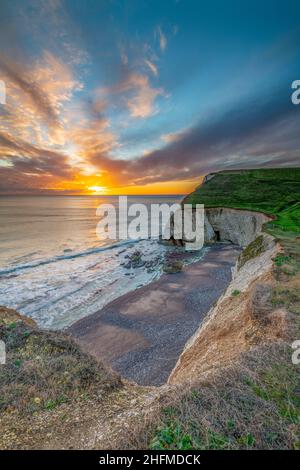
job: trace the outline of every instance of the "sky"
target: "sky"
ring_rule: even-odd
[[[6,91],[5,103],[0,104],[0,194],[115,194],[186,194],[196,187],[206,173],[227,169],[300,166],[300,107],[291,102],[291,83],[300,78],[300,1],[217,0],[213,2],[196,0],[0,0],[0,80]]]

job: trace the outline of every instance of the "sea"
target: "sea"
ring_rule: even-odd
[[[163,273],[159,264],[152,269],[138,268],[126,268],[126,262],[134,251],[139,250],[145,260],[152,260],[153,256],[163,257],[168,247],[158,242],[158,238],[118,239],[107,239],[97,234],[97,225],[100,219],[96,209],[102,204],[110,204],[118,210],[119,198],[115,196],[1,196],[0,201],[0,305],[15,309],[19,312],[34,319],[41,328],[63,329],[81,318],[97,311],[111,301],[156,279]],[[151,204],[166,204],[171,205],[182,201],[182,196],[129,196],[127,205],[142,204],[146,206],[150,217]],[[165,229],[160,222],[159,231]]]

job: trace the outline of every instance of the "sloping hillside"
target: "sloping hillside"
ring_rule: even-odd
[[[293,364],[291,343],[300,338],[300,247],[300,168],[268,170],[246,170],[213,174],[205,178],[204,183],[184,200],[188,203],[203,203],[207,207],[222,207],[260,211],[272,216],[272,220],[264,225],[263,231],[273,236],[276,243],[275,248],[264,247],[262,241],[265,237],[261,235],[248,246],[241,255],[232,284],[186,347],[171,375],[170,382],[178,387],[165,401],[160,414],[151,425],[139,432],[139,438],[132,441],[132,445],[149,445],[154,449],[223,449],[300,448],[300,396],[299,392],[300,372],[299,365]]]

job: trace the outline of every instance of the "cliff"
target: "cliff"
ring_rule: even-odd
[[[264,341],[286,337],[288,327],[286,320],[287,311],[279,304],[277,309],[272,300],[272,291],[277,288],[274,276],[274,259],[284,257],[284,248],[295,254],[289,261],[297,264],[299,259],[296,248],[297,240],[296,234],[299,229],[294,210],[300,204],[296,201],[300,194],[299,184],[300,176],[299,169],[294,169],[293,173],[289,170],[255,170],[236,172],[214,173],[205,178],[202,185],[183,201],[195,204],[206,201],[205,214],[205,224],[206,242],[227,241],[244,247],[233,273],[233,279],[226,291],[209,313],[204,322],[186,346],[169,378],[169,383],[175,383],[194,379],[227,364],[255,344]],[[272,201],[260,200],[254,203],[253,190],[259,187],[261,194],[265,193],[272,197]],[[289,225],[276,226],[281,218],[281,212],[288,213],[291,208],[293,216],[285,220]],[[209,207],[219,203],[218,197],[231,206],[235,204],[237,208]],[[252,207],[261,210],[263,205],[267,207],[268,216],[260,212],[245,210],[241,207]],[[293,187],[294,191],[282,192],[288,185]],[[295,232],[289,230],[290,226],[294,228]],[[238,177],[241,185],[237,186]],[[248,193],[249,200],[245,199]],[[282,183],[283,189],[278,185]]]
[[[190,382],[198,378],[204,379],[208,374],[213,374],[218,369],[226,366],[238,358],[241,354],[260,342],[285,337],[287,328],[286,313],[282,308],[273,309],[271,303],[271,294],[274,283],[272,279],[273,259],[278,253],[280,249],[271,237],[263,236],[261,243],[260,254],[249,259],[239,268],[241,257],[236,266],[232,281],[215,306],[210,310],[203,323],[187,344],[169,378],[169,383]]]
[[[227,241],[241,245],[244,249],[234,269],[232,282],[187,344],[169,378],[168,383],[177,387],[177,397],[172,396],[165,406],[172,406],[172,414],[162,415],[151,440],[153,448],[172,448],[223,449],[260,449],[289,448],[300,449],[300,407],[298,387],[300,375],[298,366],[293,364],[291,343],[300,337],[299,315],[300,311],[300,168],[289,169],[228,171],[212,174],[205,178],[202,185],[183,201],[194,204],[205,204],[205,214],[206,242]]]

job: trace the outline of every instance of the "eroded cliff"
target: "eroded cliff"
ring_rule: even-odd
[[[254,240],[262,230],[263,224],[271,219],[262,213],[244,210],[240,210],[220,207],[221,208],[205,208],[205,242],[221,241],[228,242],[244,247]]]
[[[284,337],[286,328],[285,311],[281,309],[274,309],[271,302],[272,290],[274,283],[272,274],[273,260],[280,248],[275,242],[273,238],[263,234],[257,243],[261,245],[260,253],[253,252],[254,257],[247,259],[241,266],[242,254],[234,270],[232,281],[224,293],[206,317],[203,323],[187,344],[169,378],[168,383],[173,384],[181,382],[191,382],[214,372],[221,367],[227,366],[241,354],[260,342],[277,338]]]
[[[299,236],[299,203],[296,198],[299,193],[299,169],[288,170],[251,170],[215,173],[207,176],[199,187],[185,199],[183,203],[205,204],[205,243],[212,243],[219,241],[230,242],[242,246],[243,250],[233,271],[233,279],[226,291],[210,311],[198,330],[188,342],[169,378],[170,384],[201,380],[208,375],[225,366],[229,366],[245,352],[257,345],[286,339],[289,326],[293,329],[296,325],[287,319],[291,310],[298,311],[299,297],[296,293],[295,286],[299,286]]]

